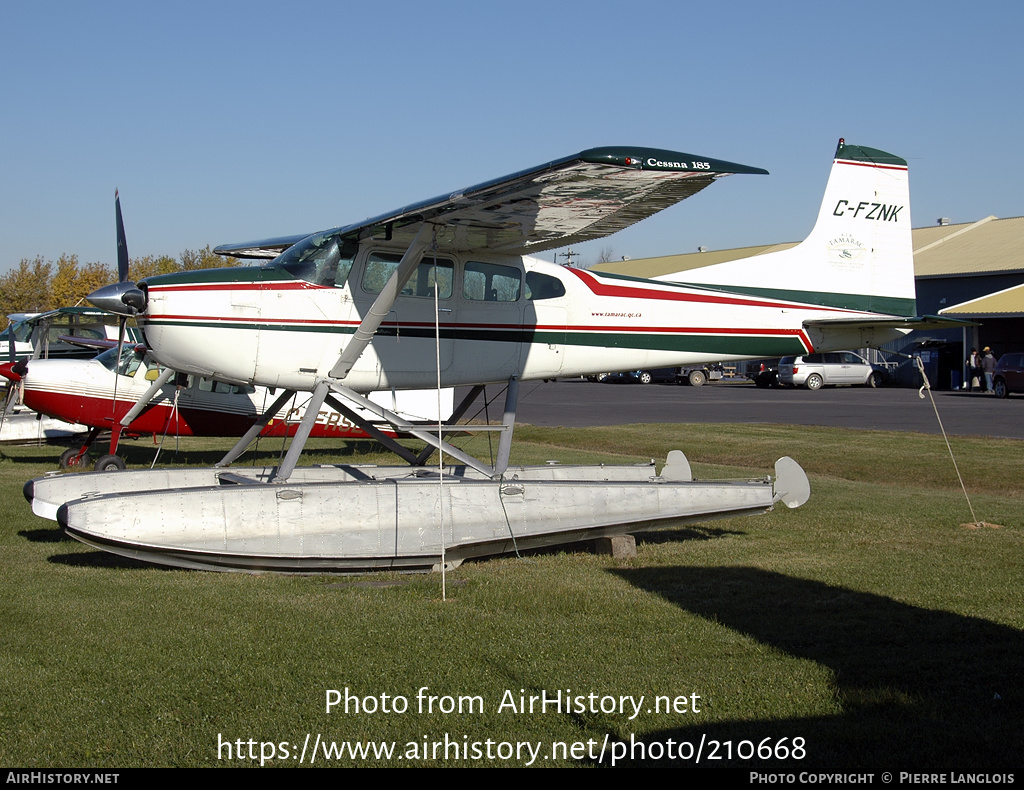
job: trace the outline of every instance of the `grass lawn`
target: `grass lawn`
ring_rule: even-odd
[[[648,425],[573,430],[517,427],[513,460],[523,463],[663,460],[668,449],[684,449],[698,477],[763,475],[782,454],[796,458],[812,478],[812,499],[801,509],[642,535],[635,559],[619,561],[573,549],[471,562],[448,574],[448,600],[441,601],[439,575],[289,576],[206,573],[159,568],[98,552],[58,534],[53,523],[34,518],[20,493],[24,481],[53,469],[61,447],[0,447],[0,766],[89,767],[259,765],[305,764],[318,738],[317,765],[586,765],[612,762],[691,765],[699,748],[702,764],[798,772],[835,770],[1001,772],[1024,766],[1024,442],[955,438],[954,448],[979,521],[998,526],[975,528],[941,437],[784,426]],[[183,439],[180,453],[161,457],[168,463],[212,464],[228,443]],[[312,443],[306,462],[378,460],[363,447]],[[123,447],[132,466],[148,465],[154,447],[142,441]],[[530,697],[559,695],[573,704],[529,711]],[[329,690],[352,697],[326,710]],[[486,439],[476,438],[468,449],[486,456]],[[325,741],[345,750],[326,762]],[[373,753],[394,744],[391,758]]]

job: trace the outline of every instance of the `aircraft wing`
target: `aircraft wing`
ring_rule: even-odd
[[[438,246],[449,251],[483,249],[527,254],[600,238],[622,229],[699,192],[720,177],[734,173],[767,174],[767,170],[685,153],[638,147],[598,147],[481,184],[410,205],[358,223],[329,230],[360,239],[375,237],[409,245],[424,221],[439,226]],[[272,257],[305,237],[295,236],[250,243],[218,246],[215,253],[237,257]]]
[[[272,259],[288,248],[305,238],[311,234],[302,234],[295,236],[281,237],[239,244],[228,244],[219,246],[213,251],[219,255],[240,258],[257,258]]]
[[[978,325],[977,323],[961,319],[954,319],[943,316],[924,315],[918,316],[882,318],[862,318],[807,320],[802,323],[807,328],[873,328],[914,330],[965,327]]]
[[[108,350],[112,348],[116,348],[119,344],[119,340],[95,338],[86,338],[78,336],[66,335],[60,335],[57,340],[65,343],[87,349]],[[125,347],[134,347],[137,353],[143,353],[148,350],[144,343],[136,343],[130,340],[123,343]]]

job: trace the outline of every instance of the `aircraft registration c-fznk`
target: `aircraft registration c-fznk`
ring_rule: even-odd
[[[71,536],[109,550],[187,567],[293,570],[436,566],[472,556],[764,510],[779,500],[796,507],[810,495],[805,475],[791,459],[779,460],[776,482],[694,482],[683,454],[671,456],[660,476],[649,469],[613,472],[606,468],[510,468],[509,457],[519,381],[622,370],[774,356],[881,344],[911,329],[915,311],[907,162],[884,151],[839,143],[818,221],[807,240],[792,250],[687,272],[687,283],[649,281],[564,268],[532,258],[532,253],[603,237],[688,198],[727,174],[766,174],[760,169],[685,153],[629,147],[593,149],[354,224],[308,235],[217,247],[223,255],[273,259],[263,266],[165,275],[108,287],[89,296],[94,305],[136,318],[157,358],[168,367],[221,381],[313,391],[312,414],[320,402],[361,404],[405,431],[401,419],[362,397],[372,390],[508,383],[497,458],[490,465],[448,444],[438,432],[408,431],[459,462],[444,489],[422,465],[429,455],[393,446],[415,468],[386,468],[374,473],[340,471],[328,483],[295,467],[305,438],[301,429],[280,466],[255,480],[218,470],[184,483],[191,509],[225,514],[223,523],[187,517],[143,477],[110,482],[109,495],[75,501],[75,488],[27,494],[65,503],[57,516]],[[246,437],[220,463],[228,465],[243,451]]]

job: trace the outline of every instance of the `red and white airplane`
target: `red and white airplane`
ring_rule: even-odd
[[[237,437],[248,431],[279,397],[265,387],[230,384],[160,368],[143,344],[127,343],[119,351],[115,340],[112,347],[92,359],[38,359],[0,365],[0,375],[19,385],[20,402],[36,413],[90,429],[82,446],[65,450],[60,459],[61,469],[77,469],[86,466],[88,451],[101,431],[111,431],[110,449],[93,464],[95,471],[109,471],[126,468],[122,457],[116,454],[122,435]],[[431,390],[371,394],[372,400],[400,412],[413,422],[438,421],[438,394]],[[309,395],[290,395],[271,413],[259,435],[266,438],[293,436],[306,410]],[[319,438],[366,439],[372,436],[342,413],[325,404],[317,412],[310,436]],[[452,408],[452,390],[442,392],[442,407]],[[363,419],[372,420],[374,416],[363,411]],[[381,430],[391,433],[383,424]]]
[[[797,507],[809,494],[806,478],[792,460],[779,460],[777,481],[719,485],[692,480],[683,454],[670,457],[663,473],[509,468],[509,455],[520,380],[765,357],[878,345],[930,320],[916,318],[907,163],[893,154],[840,141],[816,225],[806,241],[791,250],[686,272],[686,283],[644,280],[563,268],[531,257],[531,253],[603,237],[692,196],[726,174],[765,174],[761,169],[679,152],[633,147],[595,148],[354,224],[316,233],[217,248],[224,255],[273,259],[263,266],[185,272],[112,285],[89,296],[93,305],[136,319],[158,361],[173,369],[235,385],[258,385],[313,392],[312,402],[281,465],[255,477],[215,470],[189,477],[145,476],[80,482],[110,495],[78,499],[74,488],[26,489],[77,538],[113,551],[191,567],[303,569],[445,565],[446,550],[461,557],[506,551],[513,545],[546,544],[771,507],[778,500]],[[364,397],[372,390],[495,384],[508,386],[498,451],[489,464],[454,447],[438,431],[408,431],[464,465],[444,494],[427,469],[304,471],[295,465],[321,403],[361,405],[404,430],[401,418]],[[415,466],[430,455],[393,447]],[[248,440],[245,436],[217,467],[231,464]],[[610,482],[610,474],[632,475],[626,483]]]

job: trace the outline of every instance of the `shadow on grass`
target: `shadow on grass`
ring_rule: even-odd
[[[702,736],[723,741],[760,743],[764,738],[806,738],[807,758],[772,763],[735,761],[734,765],[792,770],[820,769],[909,770],[984,772],[1019,770],[1024,752],[1024,633],[985,620],[903,604],[888,598],[752,568],[677,567],[660,569],[611,569],[636,587],[659,595],[678,606],[798,658],[811,660],[830,668],[835,679],[835,693],[844,711],[841,715],[792,719],[771,719],[705,724],[656,732],[642,740],[662,744],[669,740],[699,742]]]
[[[130,558],[101,551],[93,551],[89,552],[53,555],[48,558],[48,562],[69,567],[117,569],[143,569],[155,571],[179,571],[192,572],[188,569],[167,566]]]
[[[21,530],[18,535],[33,543],[60,543],[74,540],[67,535],[55,523],[49,522],[54,525],[50,528],[44,528],[32,530]]]
[[[740,536],[748,534],[742,530],[717,528],[700,525],[695,526],[664,529],[636,534],[636,546],[649,545],[655,545],[685,541],[699,540],[704,541],[718,539],[730,536]]]
[[[740,531],[710,528],[700,525],[659,530],[654,532],[639,533],[635,536],[637,545],[650,545],[690,541],[704,541],[722,538],[729,536],[747,534]],[[606,553],[596,547],[600,540],[588,539],[569,543],[561,543],[553,545],[520,549],[517,555],[524,557],[555,556],[566,553]],[[464,565],[484,564],[500,557],[510,558],[517,556],[514,550],[500,554],[465,558]]]
[[[303,453],[302,464],[337,463],[342,459],[385,454],[385,448],[377,442],[366,440],[312,440]],[[159,455],[158,462],[161,466],[169,464],[208,467],[218,463],[230,447],[230,441],[224,440],[223,445],[212,449],[197,448],[193,445],[176,449],[174,437],[168,437]],[[52,458],[53,468],[57,470],[60,454],[69,447],[80,448],[81,442],[69,443],[65,440],[38,447],[20,448],[25,451],[10,455],[0,450],[0,461],[24,465],[46,463]],[[250,447],[234,466],[275,466],[283,456],[280,437],[262,438],[256,449]],[[150,467],[157,456],[157,446],[143,439],[136,441],[123,439],[118,448],[118,453],[125,461],[129,469],[145,469]],[[109,448],[109,440],[97,440],[89,450],[83,465],[78,471],[91,471],[98,457],[106,454]],[[319,441],[325,442],[325,446],[316,446]]]

